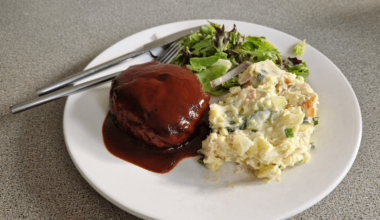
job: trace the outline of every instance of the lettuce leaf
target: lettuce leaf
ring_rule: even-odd
[[[203,49],[208,48],[206,47],[212,46],[212,40],[203,40],[201,41],[200,41],[194,45],[193,44],[192,49],[195,49],[192,52],[192,54],[199,54],[199,52]]]
[[[293,55],[300,57],[301,57],[302,53],[303,55],[304,47],[307,45],[310,45],[306,43],[306,42],[305,38],[304,40],[299,42],[300,43],[297,43],[293,50]]]
[[[211,81],[225,74],[227,70],[228,70],[226,66],[220,65],[215,65],[201,71],[202,72],[196,73],[196,74],[200,81],[203,87],[204,91],[212,95],[217,95],[217,96],[221,95],[223,91],[223,87],[221,86],[219,86],[212,88],[210,84]]]
[[[293,73],[297,75],[298,76],[307,77],[309,75],[309,71],[307,66],[305,62],[302,62],[301,64],[294,66],[288,66],[288,71]]]
[[[230,61],[226,59],[220,59],[211,66],[203,70],[196,74],[198,77],[200,81],[205,92],[206,92],[213,95],[221,95],[224,89],[224,87],[223,86],[219,86],[212,88],[210,82],[215,79],[223,75],[230,69],[232,65]]]
[[[277,54],[278,56],[280,53],[272,44],[267,41],[265,37],[260,37],[248,36],[244,39],[247,40],[242,44],[240,49],[238,49],[232,50],[243,54],[247,54],[249,55],[248,59],[240,57],[240,62],[244,62],[244,61],[248,60],[252,62],[258,62],[263,61],[269,59],[274,59],[274,62],[277,58]]]
[[[212,65],[220,59],[225,59],[227,58],[227,54],[223,53],[216,53],[215,55],[208,57],[198,57],[190,58],[190,63],[193,70],[201,70],[206,68]]]
[[[199,31],[200,33],[208,35],[212,35],[213,33],[217,33],[216,32],[215,28],[211,25],[204,25],[202,26],[201,26]]]
[[[239,82],[238,81],[238,77],[235,77],[231,79],[230,80],[223,82],[222,86],[227,89],[232,88],[230,87],[240,86]]]

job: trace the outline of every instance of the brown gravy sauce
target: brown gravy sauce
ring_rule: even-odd
[[[126,161],[150,171],[158,173],[166,173],[173,169],[178,163],[180,161],[185,158],[197,156],[197,152],[201,147],[202,141],[206,139],[210,131],[208,123],[208,115],[209,109],[207,108],[202,117],[203,121],[195,130],[188,140],[178,145],[167,148],[153,148],[144,144],[144,143],[136,140],[127,132],[118,127],[113,120],[110,112],[108,112],[103,124],[102,131],[104,144],[109,152],[115,156]]]

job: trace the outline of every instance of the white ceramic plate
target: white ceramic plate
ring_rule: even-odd
[[[348,81],[337,67],[327,58],[311,46],[307,46],[302,57],[307,63],[310,70],[308,82],[319,95],[319,112],[320,122],[311,138],[317,146],[311,153],[311,159],[309,163],[286,169],[281,182],[274,181],[268,184],[261,181],[252,179],[246,173],[234,174],[235,164],[224,164],[219,173],[210,171],[198,164],[196,157],[183,160],[168,174],[159,174],[151,172],[117,158],[109,153],[103,143],[101,128],[108,109],[108,94],[111,83],[68,97],[64,113],[64,131],[67,147],[74,164],[90,185],[109,201],[128,212],[144,219],[285,219],[303,211],[320,201],[336,187],[348,172],[353,163],[359,149],[362,130],[361,115],[357,99]],[[206,20],[193,20],[158,26],[130,36],[110,47],[94,59],[86,68],[89,68],[123,54],[132,51],[154,39],[154,34],[159,33],[163,36],[198,25],[207,24]],[[300,40],[289,35],[270,28],[250,23],[225,20],[211,20],[214,22],[224,24],[230,29],[236,24],[239,32],[247,35],[264,36],[286,56],[290,55],[292,47]],[[127,68],[129,65],[151,61],[150,55],[144,55],[132,61],[105,71],[93,77],[97,77]]]

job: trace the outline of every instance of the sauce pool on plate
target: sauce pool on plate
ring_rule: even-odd
[[[109,112],[108,113],[104,121],[102,129],[104,143],[108,151],[115,156],[126,161],[150,171],[158,173],[166,173],[173,169],[178,163],[180,161],[185,158],[197,156],[197,151],[202,147],[202,142],[210,132],[207,118],[208,114],[208,109],[203,116],[203,121],[195,130],[188,140],[177,146],[173,146],[169,148],[155,148],[148,146],[143,143],[136,140],[127,132],[117,126]]]

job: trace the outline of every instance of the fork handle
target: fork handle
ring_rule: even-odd
[[[79,80],[87,77],[106,69],[119,64],[130,59],[147,52],[149,52],[145,50],[140,50],[138,51],[129,53],[116,58],[86,70],[85,70],[54,83],[36,90],[37,94],[40,96],[49,93],[53,91],[71,84]]]
[[[121,71],[102,77],[83,83],[69,87],[65,88],[59,90],[45,95],[34,99],[29,101],[24,102],[10,107],[12,114],[15,114],[21,112],[39,105],[41,105],[54,100],[80,92],[87,89],[92,88],[105,83],[113,79],[121,73],[123,71]]]

